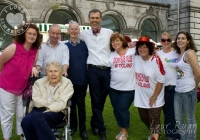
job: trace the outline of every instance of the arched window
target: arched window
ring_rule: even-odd
[[[101,26],[105,28],[108,28],[114,31],[115,32],[120,32],[120,27],[118,22],[116,18],[110,15],[105,15],[102,19]]]
[[[145,19],[143,22],[141,29],[142,31],[141,35],[145,35],[150,37],[150,38],[156,42],[157,42],[157,33],[155,25],[150,19]]]
[[[72,20],[77,21],[77,20],[74,15],[70,12],[63,10],[55,10],[57,11],[53,11],[50,16],[48,20],[48,23],[61,24],[68,24],[70,20]]]
[[[70,20],[74,20],[74,21],[78,22],[75,16],[72,12],[65,10],[62,9],[54,11],[50,14],[48,21],[48,23],[57,24],[68,24]],[[61,35],[61,40],[67,40],[69,39],[69,35],[67,34],[65,33],[67,32],[62,32]]]
[[[0,26],[0,50],[2,50],[6,48],[6,47],[12,43],[12,37],[14,36],[7,34]],[[6,19],[6,15],[7,16],[6,12],[2,12],[3,14],[2,13],[0,17],[4,19]],[[0,9],[4,10],[3,9],[8,5],[2,5],[4,4],[1,5],[0,3]],[[9,24],[9,23],[5,22],[5,25],[10,28],[14,28],[10,25]],[[9,13],[13,13],[14,14],[18,11],[11,10],[13,11],[9,11]]]

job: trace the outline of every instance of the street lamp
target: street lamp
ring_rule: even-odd
[[[14,36],[18,35],[17,34],[17,28],[18,30],[17,26],[14,26]]]

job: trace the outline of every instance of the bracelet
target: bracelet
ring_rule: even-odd
[[[155,99],[156,101],[157,97],[153,96],[151,96],[154,101]]]

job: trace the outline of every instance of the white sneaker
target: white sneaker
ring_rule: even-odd
[[[147,140],[152,140],[152,135],[149,135],[147,138]]]

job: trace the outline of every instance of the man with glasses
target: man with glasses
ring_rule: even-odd
[[[104,125],[103,115],[102,115],[106,98],[109,92],[110,84],[110,67],[109,63],[110,49],[110,36],[112,35],[113,31],[109,29],[103,28],[99,25],[102,21],[102,15],[101,11],[97,9],[94,9],[89,12],[88,19],[91,25],[91,30],[85,30],[80,33],[80,39],[82,39],[86,44],[88,48],[89,55],[87,60],[88,68],[87,72],[89,85],[90,94],[91,98],[92,110],[93,115],[92,115],[90,123],[93,133],[100,136],[100,140],[106,140],[106,129]]]

